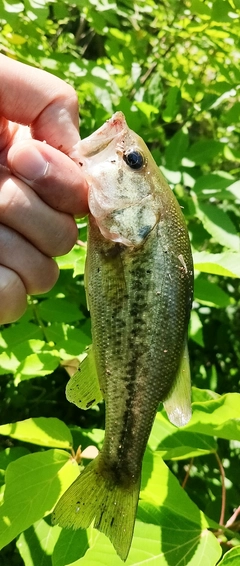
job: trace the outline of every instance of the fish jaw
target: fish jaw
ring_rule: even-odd
[[[92,157],[98,154],[111,143],[114,138],[120,134],[126,133],[129,129],[124,115],[122,112],[118,111],[97,130],[92,134],[80,142],[81,154],[83,158],[83,162]]]

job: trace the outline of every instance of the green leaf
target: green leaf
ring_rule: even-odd
[[[211,162],[215,157],[219,155],[220,152],[222,152],[224,147],[222,143],[215,140],[206,139],[205,141],[199,141],[195,143],[188,149],[187,156],[188,160],[193,161],[196,165],[200,165]]]
[[[76,246],[67,254],[56,258],[58,265],[60,269],[73,269],[74,271],[74,276],[79,275],[84,273],[85,264],[86,256],[86,244],[81,246]]]
[[[202,222],[205,229],[209,232],[216,242],[219,242],[222,246],[227,247],[237,252],[240,250],[240,239],[236,229],[233,223],[227,213],[220,208],[215,205],[199,203],[197,205],[197,212],[199,217]]]
[[[46,514],[50,513],[58,498],[67,488],[78,475],[78,465],[73,466],[68,454],[63,451],[51,449],[45,452],[31,454],[22,457],[9,465],[6,472],[6,486],[4,494],[4,502],[0,509],[0,548],[4,547],[19,534],[28,528],[34,523],[42,518]]]
[[[221,555],[221,547],[212,533],[207,531],[201,532],[200,528],[186,519],[183,520],[173,513],[164,510],[161,519],[161,526],[152,524],[146,520],[153,517],[154,512],[150,506],[140,504],[141,508],[141,521],[136,521],[133,540],[128,559],[125,561],[126,566],[176,566],[176,558],[177,560],[177,566],[197,566],[206,561],[206,554],[208,558],[207,566],[215,566],[217,561]],[[68,562],[68,566],[103,566],[103,556],[104,558],[104,566],[122,566],[123,562],[116,554],[108,539],[102,533],[91,534],[90,528],[89,530],[92,541],[91,547],[83,557],[73,563]],[[144,518],[146,522],[142,522]],[[59,566],[63,566],[61,562]]]
[[[194,185],[193,190],[197,195],[198,199],[203,198],[208,198],[212,196],[219,198],[232,198],[231,193],[227,191],[229,185],[234,179],[232,176],[224,172],[220,172],[211,174],[198,177]]]
[[[72,445],[72,436],[70,431],[63,421],[62,421],[57,418],[51,418],[39,417],[37,418],[32,418],[17,422],[0,426],[0,434],[6,436],[20,440],[23,442],[28,442],[42,446],[62,448],[70,448]]]
[[[161,457],[165,460],[171,459],[175,460],[191,458],[214,452],[217,450],[217,444],[213,438],[210,439],[207,435],[189,432],[182,429],[176,429],[169,421],[164,418],[163,414],[159,412],[156,417],[148,443],[152,450],[157,450]]]
[[[194,260],[194,266],[196,270],[207,273],[236,278],[240,278],[240,253],[227,252],[216,254],[211,254],[207,252],[196,252],[193,254]]]
[[[25,360],[20,363],[17,369],[15,381],[16,385],[21,381],[36,377],[43,376],[47,375],[51,373],[58,367],[59,363],[59,357],[58,352],[41,352],[28,355]]]
[[[47,299],[41,302],[38,307],[39,315],[42,319],[48,322],[73,322],[83,318],[83,314],[81,312],[75,304],[70,302],[65,299],[55,298],[57,299]]]
[[[211,17],[213,21],[220,22],[232,22],[232,20],[230,16],[229,17],[229,12],[232,12],[232,8],[228,1],[226,0],[224,2],[221,0],[215,0],[213,3],[212,9],[212,13]]]
[[[181,100],[181,93],[180,89],[176,86],[174,86],[169,89],[167,96],[166,105],[166,107],[162,113],[163,120],[166,122],[171,122],[175,117],[179,110],[179,108]]]
[[[166,149],[165,154],[166,164],[166,168],[174,171],[178,170],[181,164],[181,160],[186,154],[187,149],[189,144],[189,140],[187,130],[181,129],[172,137],[169,144]]]
[[[153,113],[154,114],[158,114],[160,110],[151,104],[144,102],[145,101],[139,102],[135,101],[134,104],[144,115],[149,121]]]
[[[2,330],[0,334],[0,347],[5,349],[8,347],[13,348],[14,345],[20,344],[31,339],[37,339],[41,340],[43,338],[43,334],[41,328],[34,324],[27,322],[20,322]]]
[[[222,308],[226,307],[232,303],[230,296],[222,290],[219,286],[200,275],[195,279],[194,288],[194,299],[200,303],[208,306]]]
[[[203,333],[203,327],[202,323],[198,314],[195,310],[192,310],[191,315],[189,329],[189,335],[198,345],[203,346],[204,346]]]
[[[17,541],[16,545],[24,562],[25,566],[52,566],[51,556],[57,541],[61,533],[61,528],[57,526],[52,527],[43,519],[37,522],[23,533],[22,533]]]
[[[76,561],[82,557],[86,552],[89,547],[87,532],[82,529],[75,531],[71,529],[62,529],[59,537],[53,552],[52,559],[52,566],[64,566],[69,565],[73,563],[76,565]]]
[[[7,449],[1,451],[0,454],[0,469],[2,470],[6,470],[7,466],[12,462],[25,455],[29,453],[29,451],[27,448],[18,446],[20,447],[5,448]],[[1,431],[0,434],[4,434]]]
[[[240,394],[236,393],[228,393],[230,394],[223,395],[216,399],[200,403],[195,401],[192,406],[193,410],[193,414],[191,420],[184,428],[185,431],[191,431],[212,436],[216,436],[227,439],[236,440],[240,440],[240,421],[239,416]]]
[[[240,560],[240,546],[236,546],[238,547],[233,548],[227,552],[226,553],[222,559],[218,564],[218,566],[239,566]]]
[[[194,14],[198,14],[202,16],[207,16],[207,18],[208,20],[211,15],[211,11],[209,7],[203,2],[200,0],[191,0],[191,12]]]

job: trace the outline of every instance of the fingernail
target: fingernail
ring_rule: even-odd
[[[33,181],[44,176],[48,168],[49,163],[44,158],[40,152],[33,146],[28,145],[27,147],[18,148],[12,156],[11,162],[12,168],[17,176],[18,176],[29,181]]]

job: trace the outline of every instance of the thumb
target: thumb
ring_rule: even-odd
[[[76,163],[69,157],[46,143],[35,140],[26,140],[24,141],[15,143],[9,150],[7,158],[8,167],[15,176],[23,181],[34,190],[45,203],[58,210],[75,215],[82,215],[88,212],[87,196],[88,186],[81,170],[81,166]]]

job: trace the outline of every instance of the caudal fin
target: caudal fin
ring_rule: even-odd
[[[104,533],[111,541],[116,551],[122,560],[126,560],[130,549],[134,527],[140,487],[140,477],[138,482],[128,487],[116,485],[113,481],[112,477],[107,476],[106,471],[102,474],[99,469],[99,456],[89,464],[63,495],[57,504],[53,512],[52,519],[53,524],[58,524],[63,527],[76,529],[81,528],[87,528],[94,520],[94,527]]]

